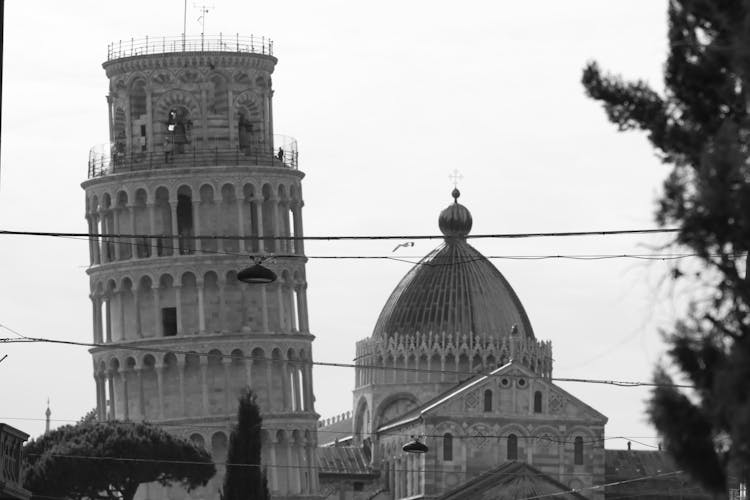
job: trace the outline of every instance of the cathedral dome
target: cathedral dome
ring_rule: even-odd
[[[506,337],[515,325],[523,337],[535,338],[527,315],[518,297],[506,279],[491,262],[465,240],[472,226],[472,218],[468,209],[457,202],[459,190],[453,190],[454,203],[441,212],[438,225],[445,236],[445,242],[432,251],[411,269],[393,291],[382,310],[374,329],[373,336],[412,335],[417,332],[423,333],[472,334],[492,337]]]

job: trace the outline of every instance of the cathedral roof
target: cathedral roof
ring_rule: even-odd
[[[384,306],[374,329],[373,336],[411,335],[417,332],[450,333],[507,336],[515,325],[523,336],[534,338],[534,334],[528,317],[517,295],[506,279],[492,263],[465,240],[472,227],[472,218],[468,208],[458,203],[459,191],[453,190],[454,202],[440,213],[439,226],[445,238],[444,242],[426,256],[409,271],[394,290]]]
[[[552,499],[581,500],[587,498],[577,492],[571,490],[565,485],[525,462],[511,461],[499,466],[463,483],[455,489],[440,496],[438,500],[475,500],[479,499],[508,500],[523,498],[538,498],[543,497]]]

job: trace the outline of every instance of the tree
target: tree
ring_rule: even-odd
[[[114,421],[94,422],[85,420],[75,425],[63,426],[29,442],[24,448],[25,458],[25,487],[35,495],[63,496],[78,500],[83,499],[113,499],[132,500],[140,484],[154,482],[164,485],[181,484],[189,490],[205,485],[216,472],[209,453],[191,442],[174,436],[151,424]]]
[[[239,398],[238,421],[232,430],[230,437],[227,458],[227,463],[222,494],[222,500],[266,500],[270,498],[265,475],[261,469],[261,431],[262,419],[255,395],[248,387]]]
[[[750,247],[750,170],[748,166],[750,130],[748,112],[750,93],[750,0],[669,0],[669,52],[664,71],[665,92],[661,96],[644,81],[625,82],[621,77],[604,74],[595,61],[584,67],[582,82],[590,98],[603,102],[608,118],[622,130],[643,130],[665,164],[671,165],[656,212],[658,224],[678,226],[675,243],[688,247],[702,262],[698,275],[676,266],[673,273],[675,280],[699,280],[706,294],[694,299],[686,316],[666,336],[672,361],[694,388],[690,393],[681,392],[663,367],[656,368],[655,381],[661,384],[654,389],[649,404],[649,416],[663,438],[667,452],[703,486],[714,493],[725,493],[730,475],[747,479],[750,466],[750,285],[746,255]]]

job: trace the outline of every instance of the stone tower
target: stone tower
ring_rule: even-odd
[[[263,462],[275,498],[314,498],[319,487],[314,453],[317,441],[311,366],[313,337],[308,328],[304,247],[302,237],[302,195],[296,141],[273,133],[271,75],[276,64],[271,41],[262,37],[149,38],[110,45],[104,67],[110,82],[108,96],[110,145],[92,148],[84,187],[89,233],[127,237],[102,236],[90,239],[90,277],[94,340],[104,346],[92,349],[98,419],[149,420],[205,446],[219,463],[225,461],[230,424],[235,419],[238,394],[249,384],[257,394],[263,415]],[[237,281],[237,272],[253,264],[249,256],[274,257],[266,263],[279,277],[270,285],[248,285]],[[200,496],[216,499],[220,473]]]

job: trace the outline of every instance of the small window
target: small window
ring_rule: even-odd
[[[453,436],[449,433],[445,433],[443,436],[443,461],[453,461]]]
[[[583,439],[581,436],[577,436],[574,440],[574,465],[583,465],[584,461],[583,450]]]
[[[164,336],[173,336],[177,335],[177,312],[175,307],[169,307],[165,308],[162,308],[162,328]]]
[[[541,391],[535,391],[534,396],[534,413],[542,413],[542,395]]]
[[[517,460],[518,456],[518,449],[517,436],[514,434],[510,434],[507,439],[507,460]]]
[[[488,389],[484,391],[484,412],[491,412],[493,409],[493,395],[492,390]]]
[[[357,481],[353,483],[353,490],[357,492],[360,492],[364,490],[364,483],[362,482]]]
[[[519,387],[524,387],[526,384],[526,380],[522,378],[520,378],[517,383]]]
[[[508,387],[510,384],[510,382],[508,378],[503,378],[500,383],[502,387]]]

